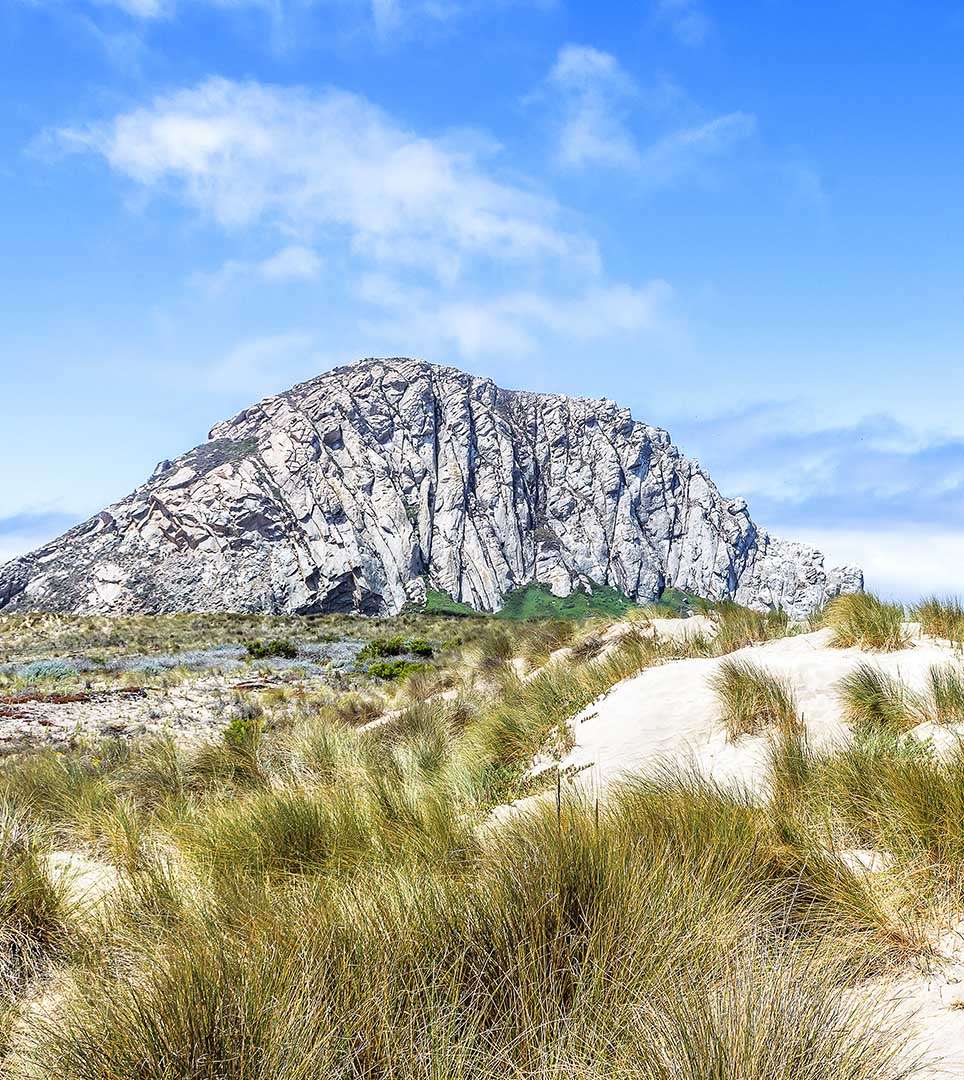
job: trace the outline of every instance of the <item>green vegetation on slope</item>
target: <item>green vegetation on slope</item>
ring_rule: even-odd
[[[581,586],[566,597],[556,597],[545,584],[533,583],[508,592],[503,606],[496,614],[497,618],[513,620],[546,619],[566,618],[579,619],[594,617],[617,617],[636,607],[635,603],[615,588],[603,585],[594,585],[591,593]]]
[[[591,594],[582,586],[567,597],[556,597],[545,584],[531,583],[508,592],[501,610],[494,613],[496,618],[514,620],[569,619],[582,619],[594,617],[618,617],[638,605],[611,586],[594,585]],[[446,592],[428,587],[423,612],[427,615],[485,618],[489,613],[479,611],[464,603],[455,600]]]
[[[659,598],[658,605],[667,608],[674,613],[680,615],[688,615],[696,613],[705,613],[711,606],[708,601],[692,593],[674,587],[670,587],[663,590]]]
[[[580,619],[598,617],[618,617],[640,605],[611,586],[593,585],[591,594],[582,586],[567,597],[556,597],[545,584],[532,583],[507,593],[503,607],[495,614],[498,619]],[[668,617],[707,611],[710,607],[707,601],[683,590],[672,588],[663,591],[658,602],[646,606],[655,609],[664,609]],[[466,616],[484,617],[486,613],[478,611],[467,604],[455,600],[446,592],[428,587],[423,613],[429,615]]]
[[[423,609],[425,615],[464,617],[483,617],[484,613],[478,611],[469,605],[453,599],[447,592],[430,587],[426,591],[426,599]]]

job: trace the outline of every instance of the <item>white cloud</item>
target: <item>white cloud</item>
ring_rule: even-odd
[[[315,248],[324,243],[335,264],[349,269],[346,300],[361,300],[361,307],[345,306],[369,345],[420,355],[453,350],[464,356],[534,354],[549,341],[626,340],[666,329],[671,290],[664,281],[628,284],[606,280],[592,239],[566,226],[563,209],[516,178],[510,183],[497,174],[493,140],[474,133],[429,138],[406,129],[364,98],[331,89],[317,92],[212,79],[197,87],[164,96],[102,124],[56,133],[62,146],[100,155],[117,173],[159,197],[172,198],[231,233],[247,231],[284,237],[287,245],[266,260],[230,260],[213,274],[193,276],[194,284],[216,293],[233,282],[313,281],[323,269]],[[210,370],[210,388],[263,394],[322,367],[312,334],[296,332],[259,338],[237,346]],[[623,78],[602,53],[576,49],[560,56],[557,78],[571,85]]]
[[[320,276],[323,266],[322,260],[315,250],[302,245],[293,244],[283,248],[273,255],[259,261],[229,260],[213,273],[199,273],[192,275],[191,281],[195,285],[212,293],[219,293],[235,281],[255,279],[270,283],[285,283],[316,280]]]
[[[698,0],[656,0],[655,11],[657,19],[669,26],[673,33],[682,44],[692,47],[702,45],[712,28],[712,22],[706,14]]]
[[[85,516],[81,513],[74,514],[63,511],[46,511],[36,512],[29,510],[24,510],[11,517],[0,517],[0,565],[37,549],[65,532],[80,521]]]
[[[18,557],[34,550],[51,540],[53,536],[44,534],[15,533],[0,537],[0,566]]]
[[[261,397],[279,392],[297,381],[312,377],[329,366],[317,347],[316,337],[309,332],[293,331],[285,333],[258,338],[238,344],[208,372],[208,385],[210,390],[235,396],[242,393],[253,397]]]
[[[422,30],[433,26],[446,28],[473,16],[491,15],[510,6],[527,6],[546,10],[554,6],[556,0],[21,0],[21,2],[40,5],[121,11],[132,20],[148,23],[171,19],[190,8],[204,6],[225,11],[260,8],[277,27],[290,20],[296,25],[306,18],[316,21],[328,31],[347,26],[356,34],[360,29],[372,32],[383,43],[399,42],[416,29]]]
[[[176,0],[85,0],[27,0],[27,2],[47,4],[52,7],[59,5],[65,7],[81,7],[86,6],[88,10],[95,9],[115,9],[134,19],[146,21],[154,21],[174,17],[179,6]],[[189,0],[187,5],[182,0],[181,7],[201,4],[222,9],[257,8],[273,11],[281,6],[281,0]]]
[[[290,245],[257,265],[257,272],[267,281],[309,280],[318,277],[322,265],[320,257],[312,249],[299,245]]]
[[[398,0],[371,0],[371,13],[376,32],[383,38],[397,29],[401,23],[402,15],[401,5]]]
[[[703,124],[678,130],[660,139],[649,147],[641,157],[640,166],[642,172],[650,183],[666,184],[695,171],[707,161],[725,153],[738,143],[752,136],[756,130],[756,120],[753,115],[737,111],[717,117]]]
[[[133,17],[148,19],[155,19],[169,14],[171,9],[169,4],[162,0],[96,0],[100,6],[112,6],[118,8]]]
[[[639,160],[638,150],[622,119],[623,104],[637,93],[636,84],[612,55],[588,46],[567,45],[561,49],[547,80],[547,85],[561,96],[563,113],[557,156],[560,165],[576,168],[591,164],[635,167]]]
[[[459,20],[476,15],[493,14],[501,9],[513,6],[528,6],[543,10],[553,7],[556,0],[363,0],[369,7],[371,19],[376,33],[383,41],[391,39],[410,28],[414,24],[448,26]]]
[[[613,55],[588,46],[568,45],[561,49],[542,89],[529,100],[544,100],[549,97],[558,103],[560,114],[556,160],[562,167],[579,169],[590,165],[625,169],[647,184],[664,185],[699,170],[707,161],[724,154],[755,131],[755,117],[743,112],[734,112],[678,128],[646,145],[629,129],[629,106],[655,112],[677,112],[683,98],[679,90],[665,83],[645,94]]]
[[[150,105],[119,115],[106,124],[58,132],[62,147],[100,153],[115,171],[150,190],[169,193],[229,230],[263,223],[299,236],[344,233],[356,253],[380,261],[420,266],[450,280],[458,276],[465,258],[482,257],[504,263],[551,259],[580,262],[591,268],[599,261],[592,241],[559,226],[560,209],[552,199],[495,177],[484,158],[492,146],[477,139],[427,138],[406,129],[361,96],[332,89],[319,92],[211,78],[196,87],[156,98]]]
[[[533,354],[541,348],[546,335],[582,342],[661,332],[669,323],[668,309],[674,293],[668,284],[657,279],[639,287],[616,284],[597,284],[575,294],[549,294],[524,289],[487,297],[443,297],[413,288],[381,275],[371,275],[362,282],[361,298],[389,312],[387,319],[376,319],[371,325],[371,332],[422,352],[454,346],[461,355],[472,358],[484,354]]]

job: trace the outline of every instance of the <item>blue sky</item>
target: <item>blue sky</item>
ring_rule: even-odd
[[[0,297],[4,422],[0,429],[0,559],[24,551],[131,490],[162,459],[199,443],[211,425],[259,397],[362,355],[416,355],[491,376],[506,386],[617,398],[701,460],[726,494],[748,497],[755,519],[776,533],[816,541],[836,560],[863,563],[871,586],[895,596],[964,591],[964,302],[964,137],[960,133],[964,10],[958,4],[767,0],[82,0],[0,0]]]

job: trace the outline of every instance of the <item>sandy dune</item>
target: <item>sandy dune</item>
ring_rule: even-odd
[[[709,683],[723,661],[719,658],[681,660],[653,667],[621,683],[572,720],[574,746],[561,767],[578,771],[577,783],[600,791],[619,776],[650,768],[658,761],[692,762],[720,782],[741,783],[758,792],[764,779],[768,742],[766,736],[746,737],[729,743],[719,720],[719,708]],[[878,654],[829,647],[830,630],[822,630],[755,645],[732,654],[790,679],[812,744],[819,748],[847,738],[835,687],[839,680],[862,661],[869,661],[916,689],[922,688],[930,666],[954,659],[954,652],[946,645],[915,635],[910,647],[896,653]],[[918,732],[942,740],[958,738],[952,728]]]
[[[768,738],[748,736],[729,742],[719,720],[719,707],[709,682],[722,662],[721,658],[679,660],[644,670],[638,676],[621,682],[572,720],[574,747],[560,765],[573,773],[573,784],[584,791],[599,792],[623,775],[652,769],[657,762],[691,763],[723,784],[737,784],[765,798]],[[930,666],[960,658],[948,644],[921,637],[918,627],[910,625],[911,645],[898,653],[878,654],[829,647],[830,630],[821,630],[750,647],[730,655],[750,659],[769,671],[789,678],[813,746],[829,746],[845,741],[849,734],[837,698],[836,683],[861,661],[870,661],[915,689],[922,689]],[[925,974],[916,969],[859,989],[889,1011],[892,1007],[916,1032],[914,1047],[934,1063],[925,1075],[934,1080],[964,1077],[964,920],[935,941],[935,957]],[[932,740],[938,753],[964,736],[961,729],[922,724],[911,733]],[[856,870],[870,873],[885,866],[889,858],[881,852],[846,852],[840,856]],[[682,625],[654,628],[660,636],[687,634]]]

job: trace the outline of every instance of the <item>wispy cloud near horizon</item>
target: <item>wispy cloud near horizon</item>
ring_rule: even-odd
[[[693,420],[679,419],[670,429],[681,448],[699,459],[724,493],[747,498],[753,519],[774,534],[814,543],[834,562],[853,563],[864,568],[868,587],[907,601],[929,592],[964,593],[964,437],[941,431],[916,429],[885,414],[870,415],[850,424],[823,426],[796,402],[760,402],[734,411]]]
[[[0,517],[0,565],[30,552],[58,537],[86,518],[85,514],[74,514],[57,511],[46,511],[36,512],[27,511],[7,517]]]

